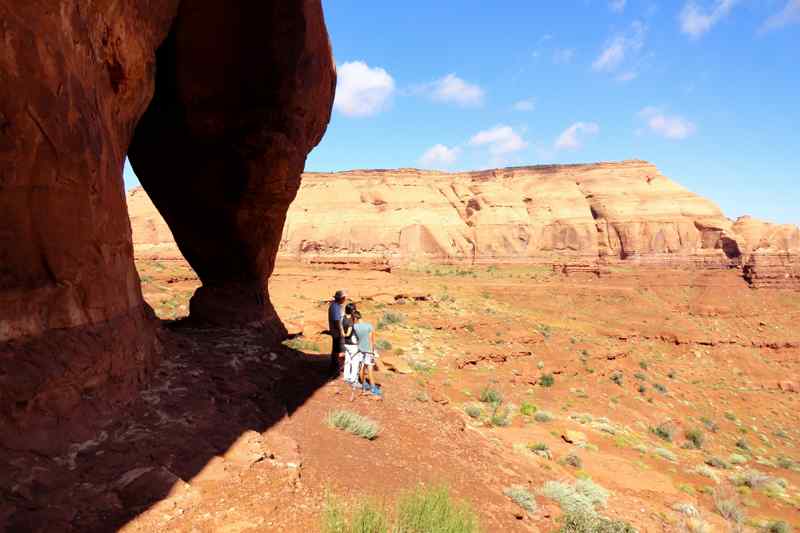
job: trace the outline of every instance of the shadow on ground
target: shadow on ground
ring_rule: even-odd
[[[66,454],[56,458],[22,454],[2,459],[15,481],[13,488],[0,491],[0,531],[82,531],[115,531],[200,473],[212,459],[223,454],[247,431],[263,432],[296,410],[326,382],[327,358],[303,354],[280,345],[271,347],[260,331],[252,329],[193,329],[173,323],[164,328],[161,335],[164,348],[163,360],[148,387],[91,441],[74,444]]]

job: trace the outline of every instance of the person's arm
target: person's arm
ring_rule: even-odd
[[[371,346],[373,353],[376,351],[375,337],[374,330],[375,329],[371,329],[370,332],[370,338]]]
[[[340,316],[337,322],[340,334],[340,337],[344,339],[345,335],[343,327],[343,316]]]

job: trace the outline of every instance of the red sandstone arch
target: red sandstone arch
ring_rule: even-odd
[[[320,141],[329,120],[335,85],[335,72],[320,0],[290,2],[258,0],[99,1],[0,0],[0,31],[4,44],[0,51],[0,446],[49,450],[86,429],[96,414],[125,401],[156,363],[158,349],[151,310],[143,301],[134,262],[121,173],[126,153],[184,253],[205,284],[192,299],[191,315],[199,319],[227,324],[258,320],[269,323],[277,336],[283,331],[266,292],[286,211],[295,194],[307,154]]]

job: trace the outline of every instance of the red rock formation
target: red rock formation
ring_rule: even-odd
[[[264,292],[280,239],[286,207],[293,198],[308,150],[319,140],[329,119],[335,82],[332,57],[319,1],[230,3],[217,0],[147,1],[108,2],[0,0],[0,36],[0,235],[0,446],[46,449],[74,436],[60,422],[70,419],[91,422],[99,410],[124,400],[154,365],[157,347],[149,308],[144,304],[135,268],[121,172],[128,147],[142,181],[172,227],[182,249],[206,284],[194,299],[192,311],[201,318],[222,314],[226,321],[267,319],[278,333],[281,327]]]
[[[553,265],[563,272],[597,272],[609,265],[644,265],[701,268],[737,268],[746,263],[745,274],[755,286],[797,286],[796,265],[800,257],[797,226],[777,226],[742,218],[734,224],[714,204],[661,175],[654,166],[641,160],[616,163],[527,167],[463,173],[426,172],[410,169],[304,174],[301,190],[289,211],[279,252],[287,257],[318,262],[363,260],[396,263],[436,261],[480,263],[501,262],[527,262]],[[128,194],[137,256],[174,257],[179,254],[142,190],[133,190]]]

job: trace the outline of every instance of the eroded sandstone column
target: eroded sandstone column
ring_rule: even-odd
[[[287,206],[295,194],[306,155],[320,139],[329,119],[336,77],[319,1],[128,0],[123,2],[76,0],[0,0],[0,257],[0,447],[51,450],[86,433],[103,412],[128,400],[156,363],[157,346],[151,310],[143,301],[134,262],[121,173],[124,159],[136,131],[131,157],[142,181],[173,230],[179,244],[205,284],[192,301],[192,314],[211,320],[237,322],[270,318],[278,334],[280,327],[265,292]]]
[[[287,209],[296,194],[308,152],[320,141],[329,120],[335,87],[335,70],[319,0],[292,2],[228,2],[195,0],[183,2],[174,29],[158,53],[158,72],[155,97],[137,129],[130,151],[131,162],[143,185],[173,233],[179,247],[204,284],[191,299],[191,318],[213,324],[267,322],[278,335],[286,333],[269,301],[266,282],[272,272]]]

